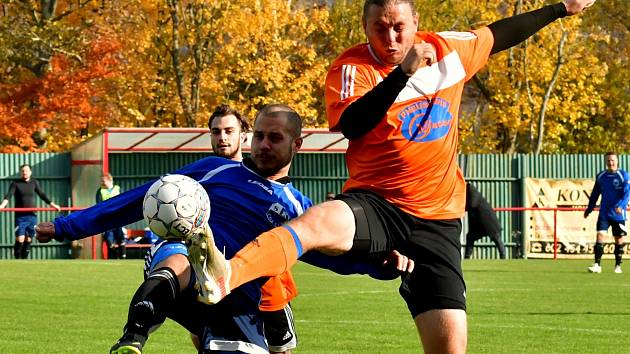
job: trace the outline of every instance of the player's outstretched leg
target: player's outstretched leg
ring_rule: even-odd
[[[199,291],[199,295],[198,300],[204,303],[211,304],[215,304],[231,292],[229,284],[231,273],[231,268],[223,253],[219,251],[215,244],[213,235],[210,227],[206,225],[201,231],[192,235],[187,242],[188,244],[188,256],[191,266],[195,272],[196,282],[195,288]]]

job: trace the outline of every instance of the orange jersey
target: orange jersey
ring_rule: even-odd
[[[261,288],[262,295],[259,307],[260,311],[275,311],[283,309],[292,299],[296,297],[298,293],[296,284],[292,276],[291,272],[287,270],[283,273],[277,276],[271,277],[269,279]]]
[[[493,44],[493,37],[488,27],[469,32],[417,33],[416,40],[431,43],[436,47],[438,62],[428,67],[421,68],[411,77],[379,124],[364,136],[350,141],[345,157],[350,177],[344,187],[344,191],[357,188],[371,190],[402,210],[412,215],[427,219],[450,219],[463,217],[465,205],[465,184],[463,175],[457,164],[458,138],[458,115],[464,83],[486,64]],[[326,79],[326,106],[330,131],[339,131],[339,117],[349,105],[372,89],[396,67],[382,65],[374,56],[368,44],[361,44],[348,49],[333,62]]]

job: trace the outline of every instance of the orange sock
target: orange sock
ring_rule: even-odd
[[[287,225],[281,227],[277,227],[260,235],[238,252],[235,255],[230,261],[231,271],[230,288],[233,289],[247,282],[261,277],[278,275],[289,269],[295,264],[302,253],[302,246],[294,231]]]

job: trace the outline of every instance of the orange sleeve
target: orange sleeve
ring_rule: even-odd
[[[479,29],[466,32],[441,32],[437,34],[446,40],[450,47],[456,50],[458,54],[466,72],[466,81],[472,78],[488,61],[494,42],[494,38],[490,29],[485,26]]]
[[[259,310],[268,312],[282,310],[292,299],[296,297],[298,293],[296,284],[290,271],[287,271],[275,277],[270,277],[261,289],[262,293],[262,297],[259,306]]]
[[[333,64],[327,75],[325,83],[325,97],[328,123],[330,131],[339,131],[339,120],[343,112],[347,107],[374,87],[380,80],[370,71],[368,67],[360,63],[354,63],[348,60],[343,60],[350,57],[348,53],[343,53]]]

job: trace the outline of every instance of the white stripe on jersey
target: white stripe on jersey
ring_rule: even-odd
[[[400,102],[425,96],[433,94],[440,90],[448,88],[455,85],[466,77],[466,73],[462,63],[458,54],[454,51],[445,56],[438,62],[428,67],[424,67],[416,71],[413,76],[409,78],[406,85],[401,91],[395,101]]]
[[[619,177],[622,183],[626,183],[624,176],[619,169],[616,172],[616,173]]]
[[[354,86],[356,71],[356,66],[352,65],[347,65],[342,65],[341,79],[341,87],[340,96],[341,100],[343,100],[354,95]]]
[[[448,39],[463,40],[461,41],[473,40],[477,38],[477,36],[472,32],[463,32],[449,31],[445,31],[443,32],[438,32],[437,34],[442,37]]]
[[[283,190],[285,194],[291,203],[293,204],[296,209],[298,215],[302,215],[304,212],[304,210],[301,203],[296,199],[291,190],[288,186],[283,186]]]
[[[257,354],[268,354],[268,351],[254,344],[241,341],[214,340],[213,340],[210,341],[205,349],[219,351],[240,351],[244,353]]]
[[[210,171],[202,178],[198,181],[200,183],[204,181],[208,180],[217,174],[227,169],[242,166],[239,164],[228,164],[215,168],[216,169]]]

